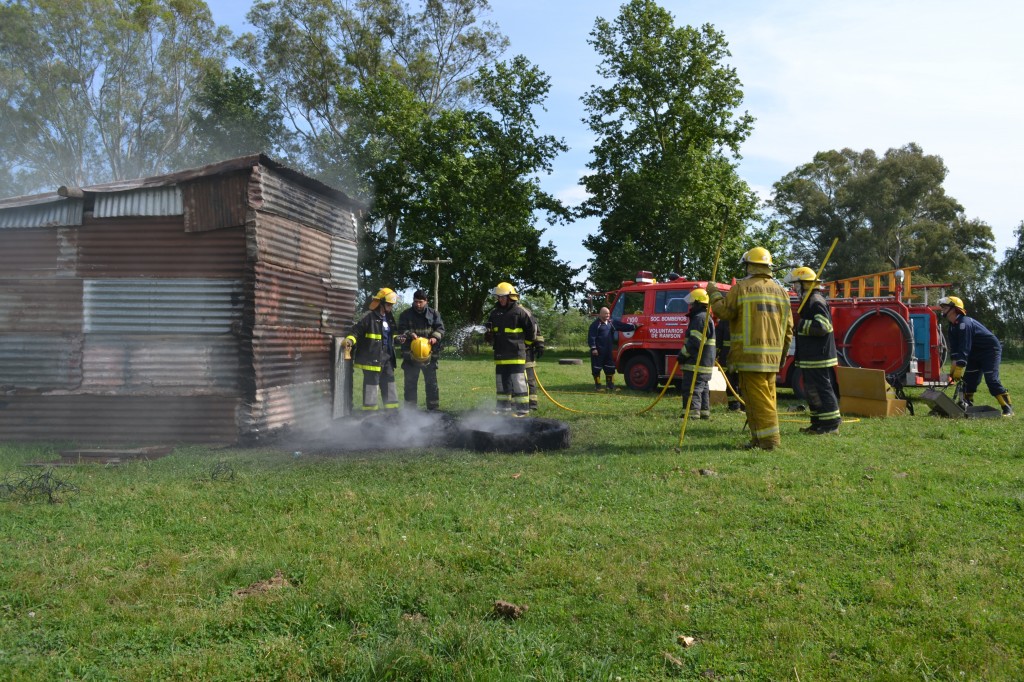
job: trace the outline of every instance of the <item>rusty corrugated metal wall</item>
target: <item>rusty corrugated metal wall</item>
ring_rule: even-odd
[[[355,314],[356,204],[337,192],[258,155],[161,178],[115,183],[69,197],[52,195],[0,203],[0,440],[73,440],[80,443],[225,442],[254,438],[285,427],[325,426],[332,410],[332,336],[343,332]]]
[[[263,433],[286,427],[314,429],[330,424],[332,399],[333,335],[342,334],[355,314],[356,274],[356,223],[353,205],[332,201],[311,189],[298,186],[269,167],[256,166],[249,189],[250,220],[247,226],[249,254],[252,264],[252,360],[255,382],[252,388],[252,410],[250,416],[254,432]]]

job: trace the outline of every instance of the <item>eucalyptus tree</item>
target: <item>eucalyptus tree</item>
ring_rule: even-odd
[[[592,253],[590,277],[600,288],[610,288],[634,270],[677,271],[692,276],[710,276],[722,221],[740,227],[756,216],[757,199],[735,171],[741,143],[749,136],[754,118],[738,111],[743,95],[736,71],[726,63],[730,55],[724,35],[710,25],[676,27],[671,14],[651,0],[630,0],[613,22],[599,17],[589,41],[601,58],[597,73],[601,80],[582,98],[589,115],[584,120],[596,137],[588,174],[581,179],[590,196],[578,209],[578,215],[600,217],[599,233],[586,238],[585,245]],[[733,257],[742,246],[742,229],[731,229],[727,252]]]
[[[943,185],[948,171],[940,156],[927,155],[914,143],[888,150],[880,159],[872,149],[859,152],[849,149],[819,152],[810,163],[799,167],[776,182],[770,203],[791,244],[798,261],[819,263],[835,237],[840,240],[825,275],[835,278],[853,276],[920,264],[920,279],[971,287],[986,279],[994,266],[994,237],[990,226],[977,219],[968,219],[961,204],[946,193]]]
[[[225,60],[230,31],[216,26],[203,0],[5,0],[0,7],[0,136],[4,141],[6,161],[16,169],[17,190],[30,191],[63,184],[76,185],[155,174],[166,171],[191,138],[190,100],[204,73]]]

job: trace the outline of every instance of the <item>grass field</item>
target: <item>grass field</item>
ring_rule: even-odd
[[[571,424],[571,449],[537,454],[488,454],[442,449],[357,452],[296,456],[290,448],[224,449],[181,447],[160,460],[113,467],[88,466],[54,469],[53,475],[70,486],[57,504],[29,495],[0,495],[0,678],[14,680],[650,680],[1022,680],[1024,672],[1024,418],[966,421],[918,415],[847,423],[837,437],[799,435],[804,419],[784,413],[782,448],[767,454],[741,451],[743,417],[716,406],[713,420],[690,422],[679,449],[680,403],[675,393],[643,415],[654,394],[594,394],[587,366],[562,366],[546,355],[539,368],[542,383],[561,404],[581,412],[565,412],[543,398],[541,414]],[[442,404],[447,411],[469,411],[493,403],[493,366],[485,358],[441,363]],[[21,464],[55,458],[60,445],[0,445],[0,474],[9,483],[41,472]],[[1024,395],[1024,361],[1004,364],[1004,381],[1016,396]],[[496,599],[528,607],[518,620],[494,617]],[[781,409],[795,403],[783,390]]]

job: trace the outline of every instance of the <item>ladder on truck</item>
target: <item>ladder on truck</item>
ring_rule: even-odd
[[[908,266],[908,267],[843,279],[824,283],[828,290],[829,299],[840,298],[855,299],[893,297],[899,295],[901,299],[911,300],[917,298],[918,293],[923,296],[922,304],[928,306],[931,290],[938,290],[936,300],[945,295],[945,289],[953,285],[946,283],[912,284],[912,272],[919,270],[921,266]],[[897,275],[898,271],[902,273],[902,282]]]
[[[904,268],[897,269],[838,280],[826,283],[829,298],[874,298],[891,297],[899,295],[906,298],[912,298],[912,278],[913,271],[919,270],[921,266],[912,266]],[[902,278],[897,277],[897,273],[902,273]]]

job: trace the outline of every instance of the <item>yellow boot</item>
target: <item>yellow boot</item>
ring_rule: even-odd
[[[1002,408],[1002,413],[1004,417],[1014,416],[1014,413],[1010,399],[1009,392],[996,396],[996,398]]]

